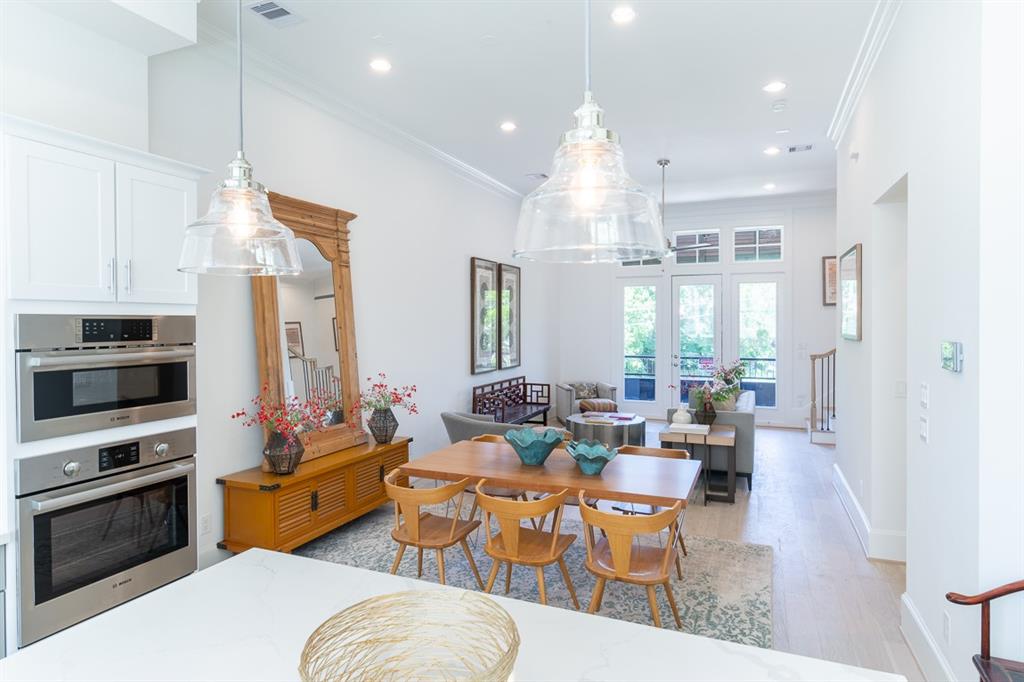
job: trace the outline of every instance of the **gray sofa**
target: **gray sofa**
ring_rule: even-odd
[[[441,417],[451,442],[453,443],[463,440],[468,440],[476,436],[488,434],[503,436],[507,431],[534,427],[534,425],[526,424],[520,425],[495,422],[493,415],[485,415],[456,412],[442,412]]]
[[[573,384],[578,382],[564,382],[556,385],[556,418],[564,424],[569,415],[580,413],[579,404],[581,400],[577,398]],[[616,401],[617,387],[603,382],[594,382],[597,386],[598,398]]]
[[[737,398],[736,409],[732,411],[716,411],[717,416],[714,423],[732,425],[736,426],[736,464],[737,476],[747,478],[748,490],[752,490],[752,477],[754,466],[755,438],[755,421],[754,417],[755,395],[753,391],[742,391]],[[727,447],[712,446],[708,465],[711,470],[722,471],[727,470]],[[703,456],[704,446],[695,446],[692,455]],[[670,424],[677,409],[669,409],[667,415]]]

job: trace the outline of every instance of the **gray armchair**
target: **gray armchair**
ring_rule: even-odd
[[[453,443],[463,440],[468,440],[476,436],[487,434],[501,435],[510,430],[526,428],[532,428],[528,425],[518,425],[494,422],[494,415],[484,415],[467,413],[443,412],[441,417],[451,442]]]
[[[564,382],[556,385],[556,417],[564,424],[569,415],[580,413],[579,405],[580,401],[577,397],[573,384],[579,382]],[[598,398],[616,401],[617,387],[603,382],[594,382],[597,386]]]
[[[742,391],[737,398],[736,409],[732,411],[716,411],[715,424],[735,425],[736,429],[736,475],[747,479],[748,490],[752,490],[752,476],[754,465],[755,441],[755,395],[753,391]],[[727,467],[727,448],[712,445],[708,467],[713,470],[725,471]],[[692,454],[700,457],[703,453],[704,446],[697,446]],[[669,409],[667,415],[670,424],[677,409]]]

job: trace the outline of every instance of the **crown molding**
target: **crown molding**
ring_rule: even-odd
[[[258,50],[245,46],[246,69],[245,74],[306,103],[391,145],[443,164],[456,174],[477,186],[507,198],[522,199],[522,194],[491,176],[415,136],[391,124],[328,93],[326,89],[298,75],[273,58]],[[206,48],[212,56],[225,63],[233,65],[235,60],[235,38],[206,20],[199,20],[199,48]]]
[[[827,133],[828,138],[838,147],[852,118],[872,70],[884,46],[902,4],[903,0],[877,0],[874,10],[839,99]]]

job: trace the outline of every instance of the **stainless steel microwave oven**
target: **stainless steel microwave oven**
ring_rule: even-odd
[[[62,315],[23,314],[17,317],[17,363],[19,443],[125,425],[195,414],[195,316],[153,316],[89,317]]]

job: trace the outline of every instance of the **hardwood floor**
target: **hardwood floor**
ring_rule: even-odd
[[[758,428],[753,493],[747,491],[745,481],[737,481],[736,504],[692,504],[685,515],[686,533],[770,545],[774,551],[774,647],[779,650],[903,674],[912,681],[924,679],[899,629],[899,598],[905,588],[905,565],[868,560],[832,485],[833,447],[810,444],[804,431]],[[650,423],[647,444],[655,445],[663,424]]]

